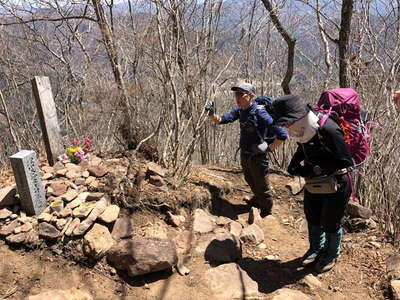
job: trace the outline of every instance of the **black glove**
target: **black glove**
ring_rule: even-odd
[[[295,176],[299,176],[298,172],[301,167],[300,161],[296,159],[293,157],[289,164],[288,168],[287,170],[290,175]]]
[[[214,115],[216,110],[215,107],[215,102],[213,101],[208,101],[204,108],[207,113],[208,111],[208,114],[209,116]]]

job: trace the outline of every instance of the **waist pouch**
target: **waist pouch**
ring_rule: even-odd
[[[305,188],[309,193],[314,194],[333,194],[337,192],[337,180],[335,176],[328,176],[324,175],[326,176],[322,176],[310,178],[305,178]]]

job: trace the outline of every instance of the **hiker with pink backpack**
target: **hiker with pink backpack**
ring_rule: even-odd
[[[347,204],[352,193],[352,171],[355,166],[363,162],[369,154],[368,131],[367,125],[363,123],[361,116],[360,100],[357,93],[351,89],[335,89],[323,93],[317,105],[313,108],[302,103],[298,96],[290,95],[277,99],[273,104],[274,116],[277,124],[286,127],[291,138],[297,141],[298,147],[288,167],[288,171],[291,175],[305,177],[304,210],[308,226],[309,241],[310,247],[301,259],[304,266],[314,266],[318,273],[329,271],[335,264],[340,253],[341,243],[343,233],[342,222]]]

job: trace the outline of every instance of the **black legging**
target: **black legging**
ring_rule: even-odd
[[[328,233],[335,233],[341,227],[347,204],[351,195],[351,186],[348,174],[336,176],[338,184],[338,191],[333,194],[311,194],[305,190],[304,195],[304,210],[308,225],[322,225],[324,231]]]

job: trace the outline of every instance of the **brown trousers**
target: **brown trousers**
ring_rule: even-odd
[[[270,211],[273,205],[272,196],[269,185],[268,174],[269,162],[266,154],[254,155],[249,155],[241,152],[241,164],[245,180],[249,185],[255,197],[254,198],[255,202],[259,207]]]

